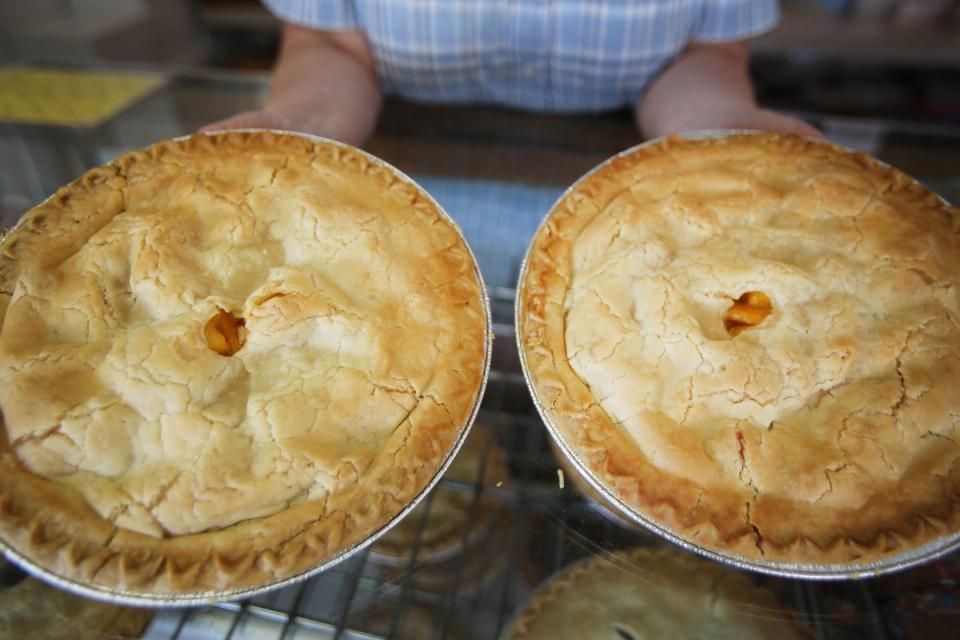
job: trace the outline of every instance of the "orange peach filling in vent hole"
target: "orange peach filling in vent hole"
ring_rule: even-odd
[[[243,347],[246,335],[243,318],[238,318],[228,311],[221,309],[206,324],[204,328],[204,335],[209,348],[223,356],[231,356]]]
[[[763,293],[758,291],[749,291],[740,296],[727,311],[724,317],[724,325],[727,331],[731,336],[735,336],[744,330],[758,325],[772,312],[771,300]]]

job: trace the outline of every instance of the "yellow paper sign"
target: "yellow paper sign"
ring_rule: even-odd
[[[0,68],[0,121],[70,126],[89,126],[101,123],[127,107],[163,83],[165,78],[162,74],[74,71],[9,66]]]

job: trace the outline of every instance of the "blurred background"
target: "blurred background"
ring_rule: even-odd
[[[754,42],[754,70],[760,97],[772,106],[795,109],[960,125],[960,0],[787,0],[782,2],[783,18],[779,27]],[[256,0],[31,0],[0,3],[0,60],[40,63],[94,64],[100,62],[141,63],[145,65],[207,67],[229,70],[262,71],[270,69],[278,44],[279,22]]]

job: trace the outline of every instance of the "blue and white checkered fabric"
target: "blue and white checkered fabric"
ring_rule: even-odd
[[[608,110],[634,105],[653,77],[691,41],[711,42],[744,39],[772,28],[778,17],[777,0],[264,0],[265,4],[283,20],[320,29],[364,31],[373,49],[384,91],[415,100],[483,103],[559,112]]]
[[[539,225],[556,200],[564,192],[564,187],[534,186],[492,181],[425,175],[414,175],[415,180],[426,189],[459,225],[476,258],[487,288],[515,288],[523,256]]]

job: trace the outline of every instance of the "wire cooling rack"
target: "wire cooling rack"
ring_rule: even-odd
[[[425,501],[425,508],[408,516],[419,519],[416,532],[422,533],[439,494],[453,491],[469,498],[468,518],[462,524],[460,552],[437,563],[422,553],[421,536],[417,535],[402,563],[388,566],[377,560],[376,546],[303,583],[245,601],[158,612],[144,638],[205,639],[411,638],[492,639],[500,637],[533,589],[562,567],[582,558],[620,548],[638,546],[671,546],[649,533],[629,528],[577,493],[569,484],[561,488],[546,432],[532,404],[519,367],[513,333],[513,290],[500,288],[492,290],[491,300],[496,338],[490,381],[475,429],[485,429],[490,437],[473,481],[443,479]],[[871,581],[820,583],[747,574],[749,579],[772,590],[782,604],[796,612],[797,619],[823,638],[915,638],[914,630],[955,612],[960,562],[950,557],[935,564]],[[506,476],[493,485],[484,466],[493,458],[495,447],[506,460]],[[481,500],[499,504],[495,518],[481,517]]]

